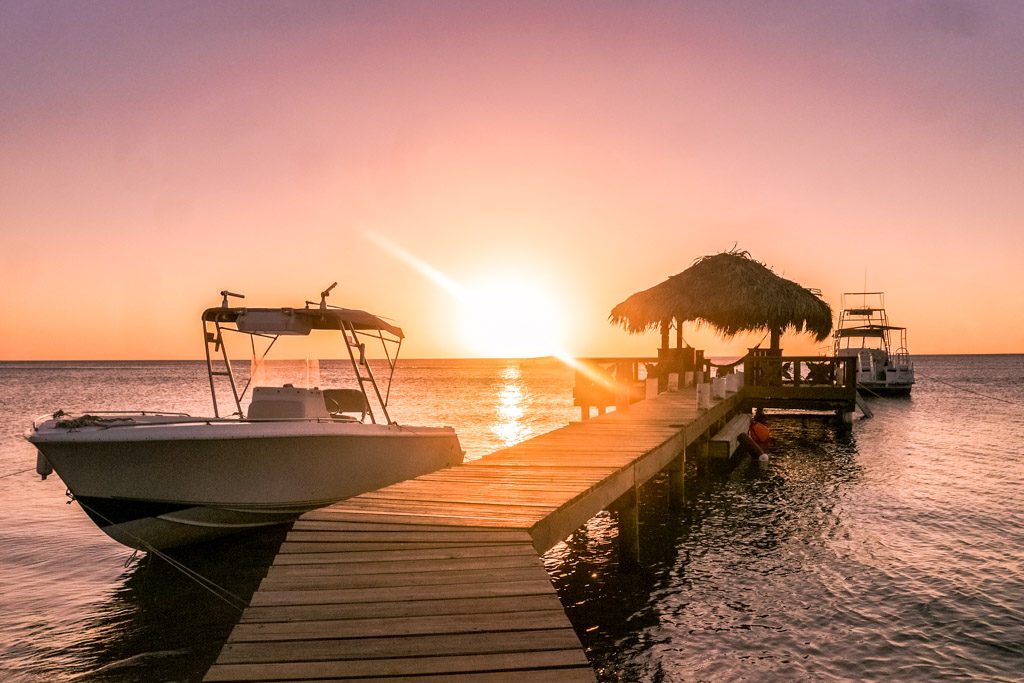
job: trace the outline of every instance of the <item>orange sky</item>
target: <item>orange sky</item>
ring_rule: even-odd
[[[203,353],[198,317],[224,287],[244,292],[250,305],[296,305],[337,279],[332,303],[371,310],[399,321],[409,338],[402,357],[487,355],[459,332],[467,314],[446,290],[366,235],[378,235],[470,290],[486,290],[495,278],[530,283],[564,319],[563,347],[577,356],[652,354],[657,336],[632,337],[606,323],[610,307],[706,255],[738,245],[788,278],[821,290],[835,309],[844,290],[884,289],[892,321],[908,326],[912,353],[1024,353],[1024,298],[1020,294],[1024,235],[1024,4],[944,1],[896,5],[849,3],[602,3],[3,3],[0,7],[0,302],[4,315],[0,359],[93,358],[197,358]],[[760,338],[726,341],[687,330],[687,340],[716,354],[729,354]],[[791,352],[817,352],[823,345],[788,335],[782,345]]]

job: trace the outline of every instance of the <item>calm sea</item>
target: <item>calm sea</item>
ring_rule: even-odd
[[[544,557],[549,573],[602,681],[778,680],[928,680],[947,679],[1020,680],[1024,665],[1024,452],[1020,435],[1024,412],[1024,356],[919,357],[919,378],[912,399],[871,400],[875,416],[845,432],[818,419],[776,419],[769,463],[743,462],[734,469],[687,476],[688,501],[681,514],[668,512],[666,481],[657,478],[641,491],[642,570],[625,574],[617,567],[614,518],[604,512]],[[35,450],[20,438],[32,419],[55,410],[145,408],[210,413],[204,365],[191,362],[0,363],[0,678],[15,681],[198,681],[230,632],[238,612],[160,560],[142,561],[97,530],[77,505],[65,505],[64,486],[55,475],[41,482],[34,472]],[[572,372],[558,365],[501,361],[408,361],[401,363],[392,400],[392,416],[406,424],[452,424],[471,458],[563,425],[578,416],[571,405]],[[271,532],[177,553],[177,559],[241,597],[254,591],[283,534]]]

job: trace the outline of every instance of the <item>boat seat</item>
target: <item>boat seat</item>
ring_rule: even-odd
[[[360,420],[364,419],[368,409],[368,404],[366,398],[362,392],[356,389],[324,389],[322,392],[327,410],[334,416],[338,416],[342,413],[360,413]]]

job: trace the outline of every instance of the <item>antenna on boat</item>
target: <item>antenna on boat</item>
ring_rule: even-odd
[[[230,291],[226,290],[222,290],[220,293],[223,298],[221,305],[224,309],[229,307],[228,296],[242,299],[246,298],[244,294],[234,293]]]
[[[327,307],[326,300],[332,290],[336,287],[338,283],[334,282],[327,288],[321,292],[321,298],[319,306],[321,310],[326,310]]]

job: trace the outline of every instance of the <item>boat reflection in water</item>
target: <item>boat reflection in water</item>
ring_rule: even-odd
[[[249,600],[268,570],[291,525],[263,528],[260,533],[235,535],[206,543],[199,543],[143,556],[126,570],[108,598],[96,604],[93,613],[81,619],[79,628],[95,636],[80,639],[74,661],[50,670],[46,662],[35,662],[33,669],[47,680],[67,679],[119,683],[144,680],[161,681],[182,680],[199,681],[215,660]],[[82,670],[76,671],[76,663],[86,663]]]

